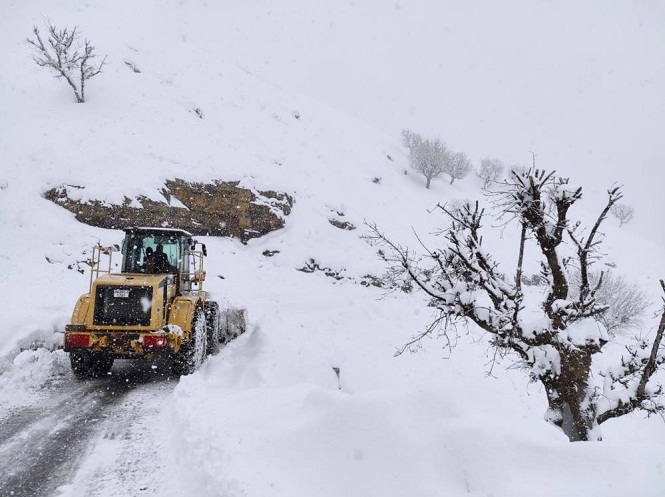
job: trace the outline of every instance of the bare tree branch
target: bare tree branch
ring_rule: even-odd
[[[663,387],[650,384],[654,374],[665,362],[665,358],[660,350],[665,326],[665,307],[655,341],[651,344],[644,340],[630,345],[619,364],[599,373],[605,377],[604,387],[595,386],[592,371],[592,356],[601,352],[609,339],[602,323],[609,307],[617,305],[603,296],[606,279],[604,273],[591,277],[589,270],[593,257],[598,257],[600,227],[611,207],[621,196],[617,187],[609,190],[609,199],[586,239],[579,239],[575,232],[580,222],[570,225],[569,208],[582,198],[582,188],[569,188],[567,179],[534,168],[524,171],[512,171],[511,179],[500,184],[497,192],[487,192],[502,216],[519,219],[521,226],[514,281],[505,277],[489,252],[484,249],[481,231],[484,212],[478,202],[452,206],[438,204],[437,208],[446,215],[450,226],[435,234],[442,237],[443,247],[429,250],[418,237],[426,255],[416,261],[412,252],[389,239],[372,224],[373,238],[393,252],[385,259],[395,261],[403,275],[428,297],[428,305],[441,313],[427,328],[398,350],[398,355],[417,346],[437,328],[445,330],[459,320],[472,322],[491,337],[490,342],[495,349],[494,360],[509,352],[516,352],[521,366],[529,368],[531,378],[543,384],[549,403],[548,420],[561,428],[571,441],[596,439],[598,432],[595,428],[608,419],[639,409],[648,413],[665,412]],[[525,315],[522,275],[526,241],[533,238],[540,249],[542,273],[549,286],[546,296],[535,310],[532,306]],[[572,249],[577,256],[581,280],[569,285],[570,258],[563,255]],[[573,245],[563,243],[566,233]]]
[[[67,28],[59,30],[48,22],[47,27],[49,36],[46,44],[42,38],[38,26],[33,27],[34,39],[27,38],[26,42],[33,47],[35,53],[32,58],[39,67],[48,67],[56,73],[56,78],[64,78],[72,89],[78,103],[85,103],[85,82],[101,72],[106,60],[106,55],[97,67],[91,63],[96,56],[93,47],[89,40],[84,40],[83,48],[79,45],[72,49],[78,37],[78,27],[74,27],[71,31]]]

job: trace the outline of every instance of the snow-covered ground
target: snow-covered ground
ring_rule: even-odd
[[[613,26],[626,26],[625,45],[634,50],[663,36],[653,26],[664,14],[656,2],[630,11],[608,6],[607,17],[592,17],[598,7],[560,7],[552,21],[577,13],[582,16],[560,33],[568,48],[584,35],[586,19],[593,42],[580,51],[595,62],[587,73],[582,58],[562,69],[571,79],[579,75],[584,95],[572,103],[561,96],[541,116],[543,130],[556,126],[556,142],[524,131],[532,122],[515,111],[496,124],[497,114],[507,112],[509,97],[545,106],[550,97],[516,84],[509,92],[490,93],[502,104],[486,114],[476,98],[489,88],[478,82],[483,70],[469,67],[475,53],[496,76],[482,49],[494,38],[520,48],[513,67],[530,67],[540,53],[514,34],[523,28],[537,39],[532,21],[547,25],[537,8],[517,2],[505,13],[490,10],[500,27],[480,36],[466,2],[405,1],[386,10],[380,1],[325,3],[296,1],[273,7],[266,2],[128,1],[103,2],[6,0],[0,37],[0,79],[0,217],[3,318],[0,327],[0,403],[6,409],[30,406],[48,393],[47,382],[72,380],[63,351],[48,352],[59,340],[77,297],[87,289],[89,277],[67,267],[86,258],[91,245],[119,243],[123,233],[81,225],[71,214],[39,196],[46,190],[64,184],[84,187],[81,196],[114,202],[140,194],[157,199],[165,178],[239,180],[243,186],[289,192],[297,200],[284,229],[243,245],[236,240],[203,238],[209,250],[207,287],[222,304],[248,308],[251,329],[171,389],[150,383],[127,394],[115,412],[127,412],[127,418],[102,419],[73,478],[60,488],[59,495],[114,495],[381,496],[427,495],[522,496],[531,495],[660,496],[665,488],[665,422],[636,414],[604,424],[602,443],[573,444],[544,421],[545,394],[506,359],[491,370],[487,345],[475,330],[463,331],[451,357],[435,339],[417,354],[392,355],[432,318],[421,295],[391,294],[359,284],[364,275],[380,275],[385,269],[373,248],[360,238],[371,221],[405,244],[417,246],[412,229],[427,241],[443,219],[431,209],[437,202],[480,197],[480,180],[472,176],[450,185],[442,178],[425,191],[424,180],[408,169],[408,158],[400,143],[399,125],[436,134],[424,102],[409,115],[411,93],[420,91],[412,34],[438,29],[437,18],[456,20],[445,39],[470,55],[442,55],[460,75],[442,110],[442,137],[475,159],[496,153],[507,162],[531,159],[526,147],[536,146],[539,164],[566,172],[589,193],[574,213],[588,223],[602,207],[605,190],[614,183],[626,184],[627,202],[636,208],[636,220],[620,228],[616,218],[606,223],[608,260],[653,297],[655,312],[660,301],[658,280],[665,275],[660,241],[665,240],[665,229],[648,224],[657,213],[654,194],[663,174],[656,166],[665,156],[653,130],[662,124],[663,98],[652,89],[663,87],[663,53],[639,52],[649,70],[626,65],[630,54],[603,55],[601,48]],[[88,82],[86,104],[77,105],[67,85],[35,67],[24,39],[47,18],[56,25],[76,25],[108,59],[103,73]],[[508,263],[517,256],[511,228],[487,235],[487,242]],[[601,83],[614,62],[620,72],[634,69],[630,85],[636,105],[631,106],[620,78],[607,76],[611,91]],[[636,163],[626,167],[624,154],[592,153],[611,140],[632,148]],[[342,280],[298,271],[311,259],[344,275]],[[628,120],[615,129],[593,110],[613,106]],[[580,115],[585,126],[596,124],[588,151],[581,144]],[[341,230],[328,223],[332,218],[354,223],[356,231]],[[378,96],[403,88],[384,102],[370,100],[374,85]],[[429,44],[419,58],[423,64],[438,53]],[[556,40],[547,42],[542,57],[552,56]],[[382,86],[375,74],[397,80]],[[553,14],[548,2],[537,2],[546,14]],[[563,164],[576,151],[580,162]],[[361,66],[350,65],[356,48]],[[395,66],[408,60],[403,76]],[[653,330],[651,314],[642,331]],[[578,124],[565,130],[566,117]],[[543,34],[559,35],[551,25]]]

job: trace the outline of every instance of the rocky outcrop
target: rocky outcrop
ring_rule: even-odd
[[[290,212],[295,200],[289,194],[272,191],[259,191],[238,187],[239,182],[214,181],[210,183],[197,183],[177,179],[167,181],[161,192],[165,200],[158,201],[142,196],[134,198],[126,197],[120,206],[103,201],[95,200],[84,202],[75,199],[78,195],[72,195],[72,191],[83,189],[77,186],[65,185],[48,190],[42,196],[74,213],[77,220],[96,227],[118,229],[134,226],[155,226],[185,229],[195,235],[223,236],[236,237],[244,243],[251,239],[259,237],[283,227],[286,217]]]

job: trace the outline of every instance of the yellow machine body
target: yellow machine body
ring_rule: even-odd
[[[90,291],[79,298],[72,313],[71,322],[65,329],[64,346],[65,351],[103,353],[115,358],[140,358],[153,359],[156,354],[177,354],[183,345],[189,341],[195,312],[204,309],[209,294],[201,289],[206,274],[202,269],[204,253],[183,248],[172,274],[148,274],[137,272],[111,273],[112,248],[106,247],[94,247],[91,265]],[[108,269],[101,269],[101,260],[108,256]]]

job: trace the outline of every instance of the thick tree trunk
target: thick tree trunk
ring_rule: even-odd
[[[600,440],[600,434],[594,410],[588,401],[588,384],[591,362],[591,355],[583,351],[561,350],[560,355],[560,374],[554,378],[540,378],[546,389],[550,413],[550,421],[561,429],[571,442]]]

